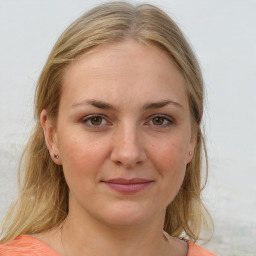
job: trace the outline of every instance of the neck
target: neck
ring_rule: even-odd
[[[168,255],[164,252],[171,248],[169,243],[163,234],[162,227],[162,223],[157,220],[153,222],[130,226],[118,226],[104,225],[96,220],[87,218],[82,219],[70,214],[61,230],[61,238],[64,251],[66,256],[87,255],[95,256],[96,255],[119,256],[121,255],[126,256],[131,255],[135,256],[154,255]]]

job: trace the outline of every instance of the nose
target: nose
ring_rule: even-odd
[[[115,133],[113,141],[113,149],[111,153],[111,157],[110,157],[113,162],[118,165],[121,165],[126,168],[129,169],[133,168],[144,163],[147,157],[146,155],[145,148],[142,137],[136,127],[125,127],[121,128]]]

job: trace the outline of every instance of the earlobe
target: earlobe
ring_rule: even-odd
[[[48,111],[44,109],[41,113],[40,116],[40,123],[42,127],[44,134],[45,142],[48,149],[50,155],[54,163],[61,165],[61,161],[59,152],[58,147],[57,140],[57,136],[55,127],[53,124],[52,120],[48,117],[47,112]]]
[[[192,161],[193,157],[193,151],[192,150],[188,152],[187,160],[186,164],[188,164]]]
[[[189,164],[192,160],[193,158],[196,145],[196,136],[192,136],[190,142],[189,149],[187,157],[187,162],[185,163]]]

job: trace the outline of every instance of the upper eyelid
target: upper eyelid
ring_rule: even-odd
[[[174,123],[175,121],[175,119],[169,115],[163,114],[157,113],[159,114],[154,114],[150,116],[147,118],[148,122],[154,118],[156,117],[160,117],[164,118],[169,121]],[[92,115],[88,115],[82,118],[81,121],[84,122],[89,120],[93,118],[94,117],[99,117],[103,118],[106,122],[110,122],[106,116],[102,114],[90,114]]]
[[[99,114],[90,114],[92,115],[88,115],[82,118],[81,117],[81,121],[86,121],[91,119],[92,118],[96,117],[100,117],[106,120],[107,120],[107,117],[105,115]]]
[[[110,122],[108,120],[104,115],[98,114],[90,114],[92,115],[88,115],[82,118],[81,121],[83,123],[87,123],[85,124],[88,128],[89,127],[96,129],[96,128],[98,129],[103,127],[104,126],[109,125]],[[88,121],[92,120],[95,117],[101,117],[104,121],[105,119],[106,124],[102,124],[98,125],[88,124]]]
[[[168,115],[164,114],[155,114],[153,115],[152,115],[148,118],[151,119],[157,117],[161,117],[173,122],[176,120],[172,117]]]

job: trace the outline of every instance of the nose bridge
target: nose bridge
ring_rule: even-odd
[[[143,143],[142,133],[137,125],[130,122],[126,122],[126,123],[119,126],[116,131],[114,141],[114,146],[112,154],[112,161],[113,161],[126,167],[132,167],[136,165],[140,164],[144,162],[146,158],[146,155]]]

